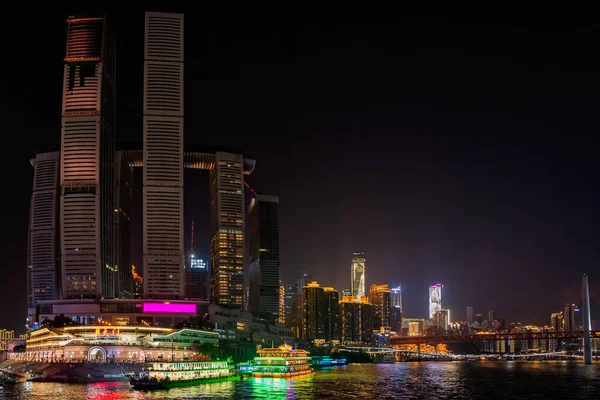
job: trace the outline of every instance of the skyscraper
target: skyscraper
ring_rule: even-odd
[[[494,311],[493,309],[488,312],[488,322],[491,324],[495,319],[496,321],[495,309]]]
[[[86,18],[68,17],[67,22],[67,43],[64,61],[60,171],[60,249],[62,298],[116,297],[117,268],[114,257],[114,215],[113,206],[115,145],[114,140],[115,102],[114,80],[115,72],[115,43],[105,18]]]
[[[191,253],[189,263],[185,268],[185,299],[208,299],[208,267],[206,261],[198,257]]]
[[[390,329],[390,314],[391,296],[391,292],[388,285],[380,285],[372,284],[370,288],[369,299],[370,303],[374,306],[375,310],[374,321],[374,330]]]
[[[247,224],[249,263],[250,301],[250,310],[254,315],[263,317],[271,321],[279,320],[279,289],[280,275],[278,201],[278,197],[259,194],[251,201],[248,213]]]
[[[341,338],[342,344],[347,345],[357,344],[361,345],[366,344],[371,344],[373,338],[374,320],[375,309],[373,305],[369,303],[367,298],[363,297],[359,302],[354,296],[345,296],[340,303],[341,327]]]
[[[566,303],[564,307],[563,318],[563,330],[566,332],[573,331],[577,330],[575,323],[575,314],[576,304]]]
[[[466,321],[470,328],[471,324],[472,326],[474,315],[474,310],[472,306],[467,306],[466,309]]]
[[[341,339],[341,333],[340,304],[339,306],[340,299],[338,291],[331,287],[324,287],[324,294],[325,298],[324,302],[325,308],[325,340],[328,342]]]
[[[436,284],[429,287],[429,318],[432,318],[436,312],[442,308],[442,292],[443,284]]]
[[[366,295],[365,286],[365,260],[363,252],[355,252],[352,260],[351,267],[351,286],[352,294],[358,301]]]
[[[28,307],[33,307],[41,300],[50,300],[57,299],[59,295],[58,266],[58,200],[59,152],[53,152],[39,154],[30,161],[35,170],[34,175],[33,191],[31,200],[30,209],[28,240],[28,267],[27,272],[28,292]]]
[[[134,282],[131,267],[132,263],[131,250],[131,222],[133,191],[133,168],[128,164],[127,159],[122,151],[117,151],[115,157],[115,173],[114,210],[115,214],[114,219],[114,241],[115,267],[118,271],[117,276],[116,292],[115,295],[120,298],[133,298],[135,293]]]
[[[210,170],[210,205],[211,251],[211,302],[220,305],[241,308],[243,304],[244,282],[244,229],[245,225],[244,202],[244,185],[243,170],[244,162],[243,155],[223,152],[216,152],[214,167]]]
[[[316,339],[325,339],[326,320],[325,309],[326,308],[325,299],[324,288],[320,287],[317,282],[312,282],[303,287],[303,302],[302,325],[302,339],[309,341],[313,341]]]
[[[563,331],[563,313],[561,312],[557,312],[555,313],[551,313],[550,322],[550,327],[553,328],[555,332]]]
[[[402,296],[401,287],[399,284],[397,287],[389,289],[391,290],[391,306],[394,307],[398,307],[402,312]]]
[[[183,203],[183,137],[184,121],[183,92],[184,70],[184,27],[182,14],[173,14],[146,12],[145,19],[144,85],[143,118],[143,223],[144,295],[149,298],[172,299],[182,298],[184,294]]]

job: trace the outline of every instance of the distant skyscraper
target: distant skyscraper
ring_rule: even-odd
[[[576,304],[572,304],[566,303],[564,307],[563,318],[563,329],[565,332],[577,330],[575,323],[575,314]]]
[[[60,231],[61,289],[63,298],[83,298],[116,297],[118,268],[115,264],[114,243],[114,166],[115,146],[114,142],[115,102],[114,80],[115,76],[115,43],[105,18],[86,18],[68,17],[67,22],[68,27],[66,53],[64,60],[60,172]]]
[[[131,272],[133,281],[134,293],[134,298],[138,299],[143,298],[143,277],[138,274],[134,265],[132,265],[131,268]]]
[[[563,313],[561,312],[555,312],[557,313],[552,313],[550,319],[550,326],[557,332],[562,331],[563,329]]]
[[[211,243],[211,303],[218,304],[224,306],[241,308],[243,304],[244,280],[244,257],[245,215],[243,167],[244,163],[243,156],[239,154],[216,152],[215,167],[210,171],[210,206],[211,210],[210,219]]]
[[[115,157],[115,169],[114,212],[115,212],[114,221],[115,226],[114,233],[115,246],[114,250],[115,258],[115,267],[118,271],[116,289],[116,296],[120,298],[134,298],[134,283],[131,268],[132,263],[131,250],[131,222],[133,191],[133,168],[128,164],[127,159],[122,151],[117,151]]]
[[[263,317],[274,322],[279,319],[279,293],[280,273],[278,200],[277,196],[269,196],[259,194],[251,201],[248,213],[247,224],[249,263],[250,301],[250,310],[254,315]]]
[[[59,152],[39,154],[29,161],[34,168],[34,180],[30,208],[28,239],[28,267],[27,272],[28,292],[28,307],[33,307],[41,300],[53,300],[59,298],[58,263],[58,249],[59,245],[58,226],[58,200]]]
[[[450,314],[448,309],[440,309],[434,314],[433,319],[434,326],[438,329],[444,331],[448,330],[448,328],[450,320]]]
[[[442,308],[442,292],[443,284],[436,284],[429,287],[429,318],[433,318],[434,314]]]
[[[467,306],[466,309],[466,321],[470,327],[473,322],[474,314],[473,315],[474,310],[472,306]]]
[[[402,311],[402,296],[401,287],[399,284],[396,288],[391,288],[391,306],[394,307],[399,307],[400,311]]]
[[[360,299],[366,295],[365,286],[365,258],[363,252],[355,252],[352,260],[351,269],[351,282],[352,294],[356,299],[360,301]]]
[[[354,296],[347,296],[340,302],[341,328],[341,340],[343,345],[370,345],[373,339],[374,321],[375,308],[373,304],[369,303],[366,297],[361,298],[358,302]]]
[[[375,307],[374,324],[374,330],[381,330],[381,328],[385,328],[390,329],[390,314],[391,296],[391,292],[388,285],[380,285],[372,284],[370,288],[369,301]]]
[[[190,257],[189,264],[185,269],[185,298],[190,299],[208,299],[208,266],[205,260],[192,254]]]
[[[325,339],[326,313],[326,309],[324,289],[316,282],[312,282],[303,287],[302,340],[313,341],[316,339]]]
[[[285,323],[286,309],[286,297],[285,293],[286,293],[285,287],[286,286],[280,283],[279,288],[279,317],[278,322],[279,322],[283,324]]]
[[[184,26],[182,14],[177,14],[146,12],[145,19],[144,86],[143,117],[144,164],[143,173],[143,225],[144,293],[147,298],[177,299],[184,297],[183,194],[183,171],[184,109],[183,104],[184,94]]]
[[[495,320],[496,320],[495,309],[494,311],[493,309],[488,312],[488,322],[491,323]]]
[[[339,306],[340,299],[338,291],[331,287],[324,287],[325,305],[325,340],[328,342],[341,339],[341,333],[340,304]]]
[[[291,318],[295,313],[293,306],[294,300],[297,294],[296,292],[296,288],[294,284],[288,284],[284,285],[285,289],[284,293],[285,299],[285,322],[286,326],[291,322]]]

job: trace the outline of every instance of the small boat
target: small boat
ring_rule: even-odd
[[[329,367],[333,366],[346,365],[347,363],[347,359],[343,358],[332,358],[328,356],[313,356],[312,359],[312,365],[314,368],[321,367]]]
[[[266,348],[258,351],[258,355],[254,360],[254,364],[252,373],[252,377],[258,377],[291,378],[303,375],[307,375],[312,373],[311,362],[311,358],[306,350],[294,349],[290,346],[285,344],[276,348]]]
[[[149,390],[156,389],[167,389],[175,387],[195,386],[202,384],[239,379],[239,376],[233,363],[229,359],[226,361],[205,361],[199,362],[193,361],[171,362],[154,362],[145,370],[130,380],[130,385],[135,389]]]

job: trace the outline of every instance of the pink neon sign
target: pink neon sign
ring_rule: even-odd
[[[176,303],[143,303],[143,312],[146,313],[158,312],[159,313],[181,313],[196,314],[196,304]]]

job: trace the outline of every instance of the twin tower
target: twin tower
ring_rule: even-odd
[[[147,12],[145,18],[143,109],[143,150],[116,151],[115,139],[115,41],[105,18],[88,18],[68,17],[67,22],[67,43],[64,64],[61,140],[60,152],[38,154],[31,162],[35,169],[30,216],[28,256],[28,290],[30,308],[43,300],[95,298],[127,298],[133,296],[131,261],[131,203],[133,195],[133,168],[143,167],[143,294],[145,298],[180,299],[184,295],[183,168],[210,170],[211,302],[223,305],[242,307],[244,248],[244,175],[253,172],[255,162],[238,152],[222,151],[184,152],[184,15]]]

